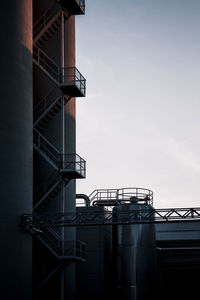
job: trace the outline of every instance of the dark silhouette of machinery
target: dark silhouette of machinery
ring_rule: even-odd
[[[3,2],[1,8],[2,31],[1,64],[1,84],[0,88],[2,104],[0,112],[0,127],[1,145],[0,149],[1,183],[1,246],[0,291],[2,300],[39,300],[43,299],[78,300],[84,298],[90,300],[114,299],[125,300],[178,299],[193,299],[198,293],[198,281],[200,270],[200,208],[179,208],[157,209],[153,207],[153,191],[142,188],[98,189],[88,195],[76,194],[76,180],[86,178],[86,161],[76,153],[76,97],[86,97],[86,80],[77,68],[75,58],[75,15],[85,15],[85,0],[14,0],[10,2]]]

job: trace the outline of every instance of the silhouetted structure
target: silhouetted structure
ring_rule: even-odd
[[[86,178],[86,163],[76,152],[76,97],[84,97],[86,93],[86,80],[76,67],[75,58],[75,15],[85,15],[85,0],[14,0],[2,3],[1,14],[4,29],[2,33],[4,42],[1,48],[1,94],[2,108],[0,112],[0,134],[2,145],[0,149],[1,169],[1,238],[2,242],[0,268],[1,277],[0,286],[1,299],[38,300],[44,299],[61,300],[103,300],[111,299],[128,300],[172,299],[191,299],[197,295],[200,269],[200,208],[158,209],[153,208],[153,192],[147,189],[133,188],[95,190],[89,196],[82,194],[76,195],[76,179]]]

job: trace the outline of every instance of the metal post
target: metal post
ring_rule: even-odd
[[[61,101],[61,132],[62,130],[61,137],[61,167],[64,168],[64,162],[65,144],[65,117],[64,108],[65,104],[64,100],[64,96],[62,96]],[[61,67],[62,81],[63,83],[64,73],[64,12],[62,12],[61,19]],[[61,213],[64,214],[65,210],[65,192],[64,188],[65,188],[64,178],[62,178],[61,191]],[[62,267],[61,270],[61,300],[64,300],[64,271]],[[65,234],[64,230],[64,227],[65,226],[61,227],[61,239],[62,239],[61,243],[62,251],[61,250],[63,257],[65,252],[64,243]]]
[[[64,32],[65,34],[64,29],[64,13],[62,10],[61,19],[61,69],[62,79],[62,83],[64,80],[63,81],[64,77],[64,69],[65,63],[64,58],[65,46],[64,48],[65,43]]]

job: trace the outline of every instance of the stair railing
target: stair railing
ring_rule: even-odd
[[[46,55],[44,51],[43,51],[35,44],[33,44],[33,58],[36,64],[37,64],[46,72],[48,76],[50,76],[53,81],[57,84],[59,84],[60,74],[60,67],[50,58]]]
[[[57,183],[57,186],[60,182],[60,177],[58,173],[54,171],[47,179],[47,180],[42,182],[36,189],[34,192],[34,204],[37,205],[37,204],[41,198],[48,194],[48,193],[55,184]]]
[[[36,148],[41,152],[47,156],[57,167],[58,169],[59,167],[59,160],[60,154],[59,152],[54,145],[53,145],[43,136],[35,129],[33,129],[33,143]]]
[[[56,6],[54,3],[54,5],[50,7],[50,8],[46,10],[44,14],[34,23],[33,28],[33,36],[36,37],[48,24],[56,14],[57,13],[58,13],[60,9],[61,12],[61,10],[57,3]]]
[[[40,99],[36,105],[35,105],[33,109],[33,113],[34,123],[36,123],[40,116],[45,113],[52,104],[55,103],[61,99],[61,94],[59,90],[58,92],[54,87],[47,95]],[[56,90],[57,92],[55,93]]]

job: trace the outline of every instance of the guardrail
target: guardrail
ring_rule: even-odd
[[[91,205],[96,206],[101,205],[108,206],[112,206],[120,204],[131,203],[137,203],[135,202],[144,203],[149,205],[153,205],[153,193],[151,190],[143,188],[136,188],[131,188],[111,189],[98,189],[93,191],[89,196],[90,201]]]
[[[86,177],[86,161],[77,154],[75,153],[71,153],[73,154],[60,154],[60,169],[71,171],[70,170],[73,172],[76,172],[82,176],[80,177]]]

